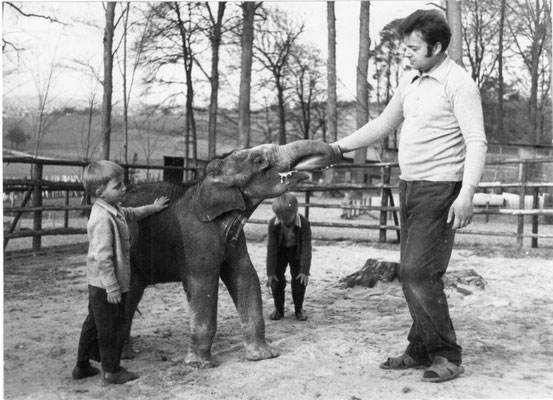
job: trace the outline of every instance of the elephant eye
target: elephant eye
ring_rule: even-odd
[[[261,156],[259,156],[255,158],[254,162],[256,165],[260,165],[264,164],[265,161],[263,157]]]

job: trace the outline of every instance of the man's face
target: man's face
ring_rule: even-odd
[[[405,57],[409,59],[411,67],[421,72],[427,72],[438,63],[441,59],[439,51],[432,52],[429,56],[428,53],[428,43],[423,40],[418,31],[413,31],[412,33],[404,37],[404,44],[406,47]],[[434,47],[435,51],[436,47],[442,45],[438,44]]]
[[[122,177],[112,178],[106,185],[99,189],[98,197],[102,198],[105,201],[109,204],[113,205],[121,202],[124,198],[126,192],[126,188],[123,182]]]

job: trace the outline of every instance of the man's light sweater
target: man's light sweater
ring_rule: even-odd
[[[478,87],[465,70],[447,56],[443,62],[421,76],[415,71],[405,74],[391,100],[380,116],[365,125],[350,135],[336,142],[344,153],[367,146],[390,134],[402,123],[398,157],[401,171],[400,178],[407,181],[459,181],[477,187],[484,168],[487,143],[484,130],[482,106]]]

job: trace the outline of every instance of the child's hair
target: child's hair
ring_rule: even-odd
[[[277,216],[296,214],[298,209],[298,200],[292,193],[286,193],[274,199],[272,203],[272,208],[274,212]]]
[[[91,195],[95,195],[96,190],[102,186],[107,184],[111,179],[124,177],[124,169],[119,165],[114,162],[107,160],[102,160],[91,163],[85,167],[83,175],[83,185],[86,191]]]

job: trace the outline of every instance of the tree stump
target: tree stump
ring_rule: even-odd
[[[393,281],[398,276],[399,268],[399,263],[386,261],[382,261],[374,259],[368,259],[363,267],[358,271],[343,278],[339,282],[343,287],[350,288],[357,285],[371,288],[375,286],[378,281],[389,282]]]
[[[468,269],[466,270],[454,271],[445,274],[443,278],[444,284],[446,288],[453,288],[462,294],[469,295],[473,293],[473,291],[468,289],[467,286],[474,286],[482,290],[485,289],[486,283],[482,276],[478,274],[472,269]]]
[[[399,263],[372,259],[368,259],[363,267],[358,271],[343,278],[339,282],[343,288],[350,288],[356,286],[372,288],[376,285],[378,281],[385,282],[392,282],[396,277],[399,281]],[[444,284],[446,288],[452,288],[464,295],[469,295],[473,293],[470,287],[474,286],[480,289],[484,289],[486,284],[484,279],[472,269],[467,270],[453,271],[445,274],[443,278]]]

